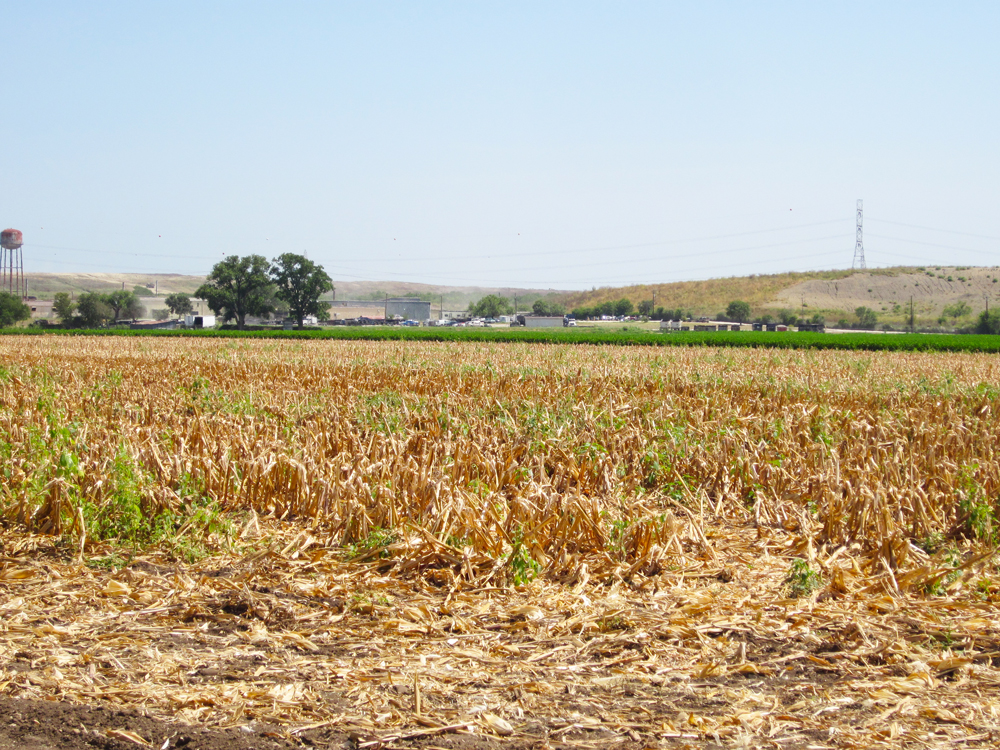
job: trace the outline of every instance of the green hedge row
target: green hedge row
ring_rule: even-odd
[[[978,335],[849,333],[841,334],[783,332],[683,332],[663,333],[640,330],[608,330],[589,328],[543,330],[516,328],[424,328],[338,327],[297,331],[276,330],[258,331],[101,329],[97,330],[16,328],[3,330],[4,334],[31,335],[193,337],[348,340],[387,340],[560,343],[604,345],[759,347],[767,348],[896,351],[1000,352],[1000,335]]]

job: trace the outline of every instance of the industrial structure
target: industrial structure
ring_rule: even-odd
[[[858,198],[856,210],[856,243],[852,265],[852,268],[865,269],[866,265],[863,243],[863,200]]]
[[[390,297],[385,300],[385,319],[391,319],[396,318],[421,321],[429,320],[431,316],[430,311],[431,303],[418,298],[406,297],[400,297],[394,298]]]
[[[534,328],[543,327],[565,327],[565,318],[562,316],[547,316],[517,315],[517,323],[522,326]]]
[[[0,232],[0,290],[13,295],[23,300],[27,298],[27,280],[24,273],[22,248],[23,242],[23,236],[21,231],[9,228]]]

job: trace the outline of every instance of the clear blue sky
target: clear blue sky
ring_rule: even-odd
[[[336,278],[573,288],[851,266],[855,200],[865,199],[868,266],[911,264],[1000,265],[1000,3],[537,2],[14,2],[0,3],[3,54],[0,72],[5,113],[0,120],[0,224],[24,230],[27,271],[207,272],[225,254],[305,252]]]

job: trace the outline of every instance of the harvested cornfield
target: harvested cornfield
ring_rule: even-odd
[[[192,724],[215,731],[213,747],[352,744],[357,747],[486,746],[499,737],[516,746],[944,746],[987,747],[1000,735],[999,705],[988,689],[1000,678],[1000,627],[994,616],[1000,585],[996,564],[1000,367],[994,355],[567,346],[534,344],[118,338],[0,337],[0,449],[3,457],[0,688],[23,715],[38,698],[119,711],[59,741],[173,747]]]

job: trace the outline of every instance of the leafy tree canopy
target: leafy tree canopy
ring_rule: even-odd
[[[320,301],[320,296],[331,290],[333,285],[332,280],[323,268],[301,255],[286,252],[274,260],[271,269],[271,276],[276,288],[275,295],[277,299],[287,304],[289,313],[297,322],[298,327],[302,328],[304,318],[309,315],[325,318],[330,304]]]
[[[231,255],[215,265],[203,285],[196,290],[195,295],[205,300],[211,310],[224,321],[235,320],[239,330],[245,329],[247,315],[266,315],[274,309],[273,288],[267,259],[259,255],[239,256]]]
[[[167,296],[164,301],[167,309],[176,316],[183,316],[194,312],[194,306],[189,296],[183,293],[174,293]]]
[[[117,290],[107,294],[101,295],[104,302],[113,310],[113,320],[126,319],[134,319],[140,317],[144,314],[144,307],[135,292],[124,290]]]
[[[726,316],[733,321],[741,323],[745,323],[749,321],[751,317],[751,308],[749,303],[741,300],[737,300],[729,303],[726,310]]]
[[[510,315],[514,313],[513,307],[510,301],[506,298],[492,294],[484,297],[472,305],[469,309],[470,314],[475,317],[484,317],[496,318],[502,315]]]
[[[798,320],[798,316],[793,310],[783,309],[778,312],[778,318],[781,323],[785,325],[795,325]]]
[[[634,306],[630,299],[623,298],[613,302],[613,314],[617,316],[626,316],[631,315],[634,311]]]
[[[1000,310],[995,310],[985,311],[980,314],[975,330],[976,333],[1000,335]]]
[[[955,319],[969,315],[972,311],[969,305],[964,301],[960,301],[950,305],[948,305],[943,308],[943,314],[948,317]]]
[[[538,299],[533,303],[532,310],[535,315],[544,316],[560,316],[565,314],[565,307],[561,304],[557,302],[553,302],[542,299]]]
[[[861,306],[855,309],[855,315],[857,315],[859,327],[866,329],[874,329],[877,323],[877,315],[875,311],[865,306]]]
[[[88,328],[101,328],[114,318],[114,311],[105,299],[105,295],[94,292],[87,292],[79,295],[77,302],[77,314],[81,323]]]
[[[0,327],[6,327],[11,326],[20,321],[27,320],[31,314],[30,308],[25,304],[21,300],[18,296],[5,292],[0,292]]]
[[[62,323],[69,323],[72,319],[77,306],[72,300],[69,293],[65,292],[55,293],[53,305],[53,310],[60,319]]]

